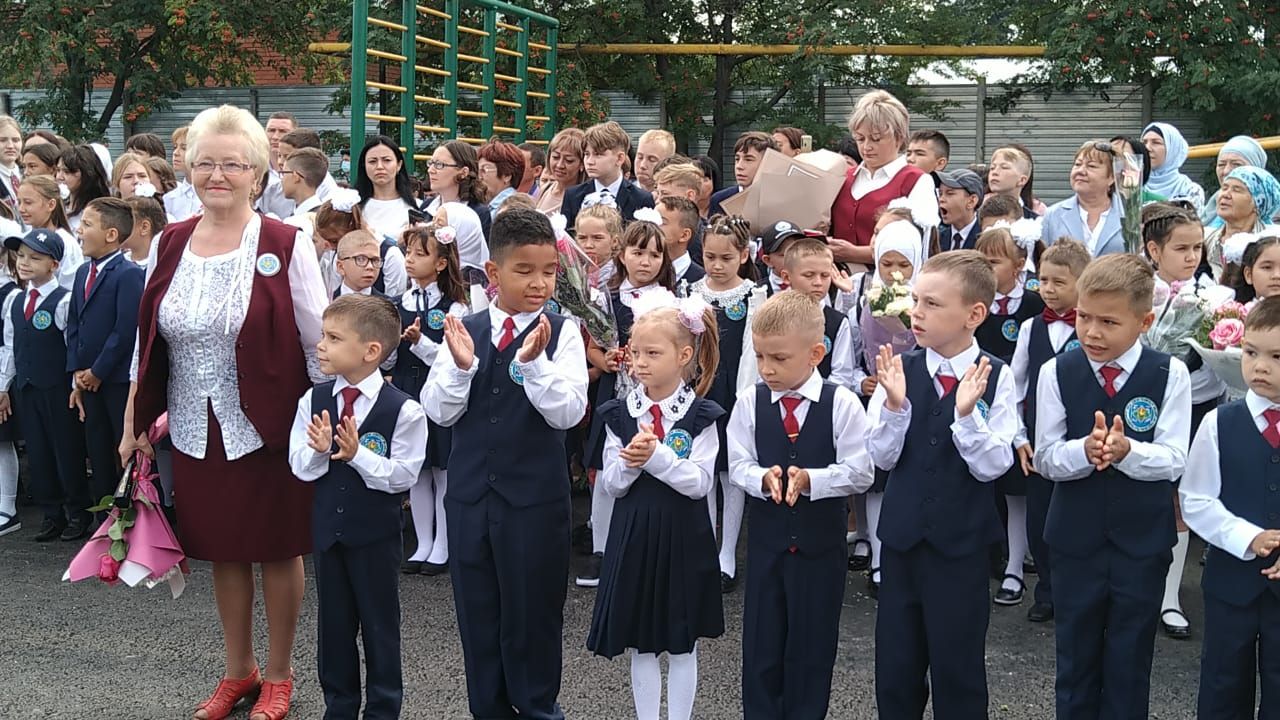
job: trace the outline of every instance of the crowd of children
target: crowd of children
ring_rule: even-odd
[[[1035,574],[1027,620],[1055,623],[1058,717],[1146,717],[1155,635],[1192,636],[1179,596],[1191,531],[1207,541],[1200,717],[1251,717],[1259,682],[1261,718],[1280,711],[1280,692],[1269,642],[1280,608],[1276,475],[1280,449],[1280,228],[1280,183],[1253,166],[1228,170],[1217,229],[1202,224],[1203,191],[1178,171],[1186,145],[1174,127],[1154,122],[1139,140],[1089,141],[1075,154],[1071,198],[1047,208],[1034,194],[1032,151],[1018,144],[996,148],[988,166],[952,167],[945,135],[895,126],[896,99],[871,92],[850,121],[854,149],[879,161],[863,170],[854,157],[832,217],[848,202],[859,229],[843,239],[781,219],[759,228],[720,205],[751,185],[766,153],[798,154],[811,143],[797,128],[744,133],[735,144],[734,183],[718,192],[715,161],[679,155],[669,132],[649,130],[636,145],[617,122],[561,131],[549,146],[446,142],[431,155],[427,185],[410,178],[395,142],[375,136],[360,152],[351,189],[336,183],[316,134],[279,112],[266,125],[273,153],[256,191],[258,212],[284,220],[312,239],[330,298],[315,359],[328,380],[299,397],[287,455],[294,476],[315,486],[312,527],[320,629],[319,676],[328,716],[397,717],[402,703],[398,574],[450,575],[473,716],[559,718],[563,612],[574,547],[582,553],[575,585],[597,589],[587,648],[605,658],[629,654],[635,715],[657,720],[665,681],[668,717],[691,718],[697,694],[699,640],[727,632],[721,596],[744,586],[742,708],[745,718],[821,718],[827,714],[848,573],[862,573],[877,604],[875,698],[883,718],[968,718],[988,717],[986,637],[991,608],[1020,606]],[[43,515],[35,541],[82,540],[97,526],[87,509],[114,490],[145,267],[168,223],[200,214],[183,128],[172,134],[172,156],[158,137],[136,137],[113,169],[104,147],[67,145],[50,133],[28,135],[19,170],[0,173],[0,536],[19,531],[17,442],[25,442],[27,493]],[[1228,287],[1249,309],[1243,321],[1241,388],[1231,389],[1196,353],[1169,354],[1147,344],[1147,333],[1186,284]],[[1153,165],[1138,254],[1123,253],[1116,203],[1121,153],[1140,154]],[[558,301],[567,243],[586,259],[586,296],[609,327],[607,340]],[[576,475],[590,483],[589,522],[573,528],[570,491]],[[406,499],[413,530],[406,559],[401,534]],[[849,242],[866,249],[867,266],[846,262]],[[1255,228],[1232,221],[1247,198]]]

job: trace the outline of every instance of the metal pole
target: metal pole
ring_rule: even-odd
[[[452,130],[456,138],[458,134],[458,94],[457,90],[458,74],[458,47],[461,4],[460,0],[445,0],[444,7],[448,18],[445,22],[445,33],[444,42],[449,46],[444,50],[443,69],[450,74],[444,81],[444,96],[448,103],[444,108],[444,126]]]
[[[527,128],[529,76],[529,36],[533,26],[529,18],[521,18],[519,24],[524,31],[516,34],[516,49],[519,53],[515,75],[520,79],[515,89],[516,100],[518,107],[514,109],[514,116],[512,126],[518,129],[518,133],[515,139],[517,143],[525,141],[527,134]],[[497,60],[495,53],[491,60]]]
[[[368,0],[354,0],[353,4],[351,70],[351,155],[356,156],[363,148],[365,137],[367,98],[365,92],[365,85],[367,70],[367,58],[366,54],[368,35],[367,21]],[[358,167],[352,167],[355,171],[352,177],[353,181],[359,177],[363,171]]]
[[[545,109],[544,113],[549,119],[545,124],[543,134],[546,141],[550,143],[556,131],[557,123],[557,74],[556,70],[558,61],[558,34],[559,24],[557,20],[547,19],[547,44],[550,48],[546,53],[547,68],[552,71],[545,77],[544,93],[548,96],[545,100]]]
[[[986,112],[987,82],[985,76],[977,79],[975,95],[976,104],[975,113],[975,139],[974,162],[978,164],[984,163],[986,159],[985,147],[986,139]]]
[[[402,23],[407,29],[401,32],[402,38],[402,54],[406,59],[401,64],[401,73],[400,84],[406,89],[401,94],[400,113],[405,119],[400,128],[400,143],[405,148],[404,161],[406,172],[412,174],[414,170],[414,159],[416,144],[416,131],[414,127],[417,120],[416,103],[416,48],[417,10],[415,2],[407,1],[402,3]]]
[[[497,11],[491,6],[482,4],[484,15],[483,29],[485,34],[482,40],[482,56],[490,60],[482,65],[482,79],[481,83],[486,89],[482,91],[482,111],[486,114],[481,120],[481,139],[488,140],[494,132],[496,106],[494,102],[496,92],[495,63],[496,57]]]

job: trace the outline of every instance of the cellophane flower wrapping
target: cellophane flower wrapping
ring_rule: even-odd
[[[556,278],[556,286],[553,296],[564,312],[582,321],[587,332],[599,347],[608,350],[617,348],[617,333],[615,328],[608,295],[593,287],[592,277],[598,270],[574,240],[566,235],[561,235],[556,244],[559,260]]]
[[[1142,255],[1143,251],[1141,219],[1143,189],[1142,178],[1144,170],[1142,157],[1129,153],[1121,153],[1114,161],[1115,178],[1117,178],[1123,212],[1121,224],[1122,235],[1127,252]]]
[[[1234,293],[1231,289],[1214,283],[1208,277],[1197,281],[1176,282],[1170,285],[1157,282],[1154,304],[1155,321],[1143,337],[1143,342],[1152,349],[1182,358],[1187,356],[1189,349],[1185,341],[1198,335],[1206,321],[1226,305],[1233,304]]]
[[[916,347],[915,335],[910,328],[910,314],[913,304],[910,288],[905,282],[901,273],[894,272],[890,285],[883,285],[877,275],[865,297],[865,306],[859,320],[864,356],[868,372],[875,374],[879,350],[882,345],[890,345],[895,356]]]

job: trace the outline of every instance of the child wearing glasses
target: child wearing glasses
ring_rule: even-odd
[[[378,277],[383,261],[379,253],[379,242],[368,230],[359,229],[348,233],[342,237],[337,246],[335,268],[342,282],[332,295],[334,299],[347,294],[359,294],[386,297],[373,286]]]

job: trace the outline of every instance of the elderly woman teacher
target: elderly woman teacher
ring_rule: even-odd
[[[187,555],[212,562],[214,593],[225,641],[226,673],[211,696],[195,708],[194,719],[223,719],[241,699],[258,694],[250,720],[279,720],[288,712],[292,691],[291,653],[304,587],[302,555],[310,551],[311,488],[294,478],[285,457],[295,403],[318,373],[314,359],[326,297],[314,248],[297,229],[254,213],[251,202],[252,190],[268,164],[266,133],[249,112],[227,105],[202,111],[191,124],[185,160],[204,214],[170,226],[152,247],[139,314],[137,371],[121,447],[122,458],[136,450],[151,453],[144,431],[167,411],[173,452],[174,498],[180,536]],[[252,641],[252,612],[255,592],[254,563],[260,563],[269,634],[268,661],[263,672],[256,665]]]

